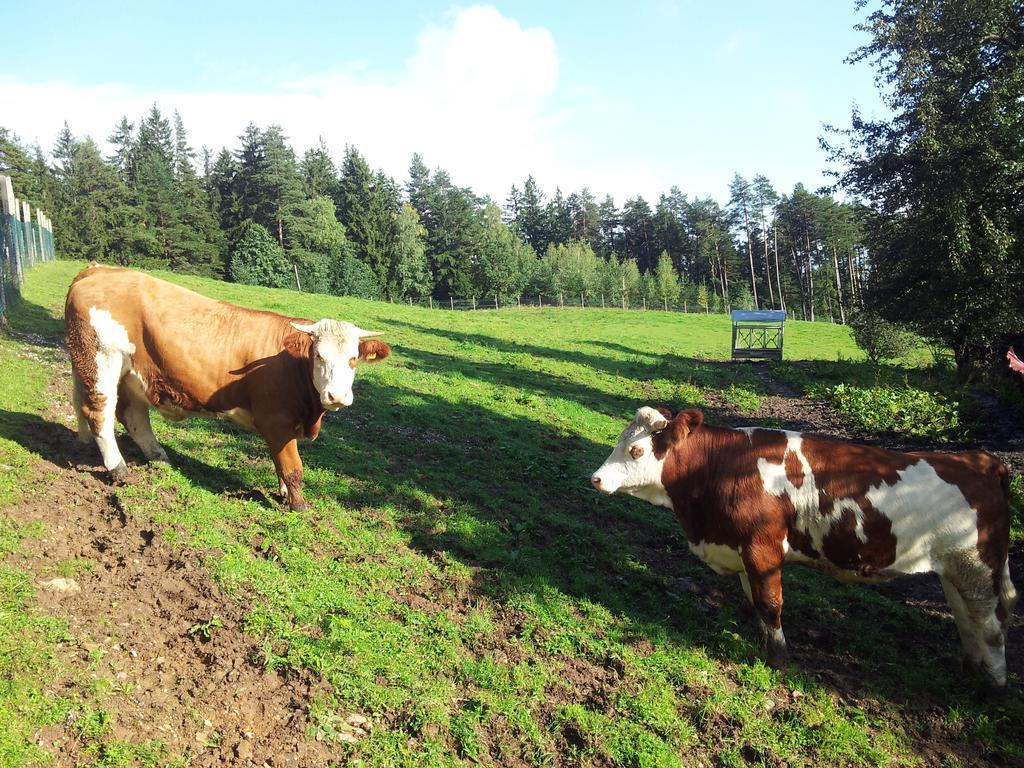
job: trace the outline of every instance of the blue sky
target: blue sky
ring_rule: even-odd
[[[179,108],[195,146],[232,147],[247,122],[281,124],[299,153],[322,138],[337,158],[350,142],[375,166],[403,180],[412,151],[419,151],[430,166],[445,167],[455,182],[503,200],[510,186],[532,173],[548,193],[588,186],[598,195],[613,194],[618,202],[640,193],[652,201],[675,184],[686,194],[724,199],[731,176],[765,173],[783,193],[801,181],[813,189],[824,182],[825,156],[816,143],[824,122],[846,125],[854,102],[869,116],[884,114],[869,66],[844,64],[844,58],[866,38],[852,28],[860,18],[852,0],[716,4],[694,0],[639,0],[630,3],[498,2],[488,5],[453,5],[447,2],[331,3],[198,2],[115,4],[50,3],[45,18],[27,3],[6,10],[6,27],[20,32],[6,38],[0,86],[0,124],[48,149],[65,118],[74,132],[103,141],[123,113],[136,120],[155,101],[166,113]]]

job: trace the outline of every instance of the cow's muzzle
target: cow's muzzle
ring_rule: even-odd
[[[321,399],[323,407],[327,410],[337,410],[341,408],[351,406],[353,402],[353,395],[350,393],[339,396],[329,392],[325,392]]]

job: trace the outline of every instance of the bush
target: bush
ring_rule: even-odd
[[[263,226],[248,221],[243,227],[241,236],[231,255],[230,262],[230,277],[234,282],[267,287],[294,287],[294,277],[292,268],[280,246]]]
[[[898,387],[878,386],[866,388],[841,384],[830,387],[824,387],[812,392],[812,396],[828,399],[836,405],[837,409],[865,428],[875,431],[888,431],[918,437],[946,438],[954,435],[960,426],[960,407],[957,401],[948,400],[941,395],[910,387]]]
[[[336,263],[334,273],[334,294],[344,296],[350,296],[367,299],[379,299],[382,292],[378,279],[370,267],[351,254],[346,254]]]
[[[850,318],[849,323],[855,341],[865,352],[872,362],[903,357],[912,347],[910,335],[898,325],[885,320],[876,314],[868,311],[860,311]]]

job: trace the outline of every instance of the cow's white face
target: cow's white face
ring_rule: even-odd
[[[610,494],[620,491],[659,503],[667,499],[662,481],[662,471],[664,459],[655,458],[652,435],[666,428],[670,422],[661,412],[650,407],[641,407],[635,417],[621,434],[617,444],[609,456],[591,478],[592,485],[599,491]]]
[[[352,405],[353,400],[353,385],[358,360],[375,362],[389,355],[390,349],[386,343],[366,339],[380,334],[363,330],[349,322],[324,319],[310,325],[292,323],[293,327],[312,336],[313,342],[310,349],[313,383],[320,397],[322,407],[327,410],[334,410]]]

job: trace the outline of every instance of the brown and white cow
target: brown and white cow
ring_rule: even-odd
[[[908,573],[937,572],[958,627],[965,661],[982,667],[998,687],[1006,683],[1005,644],[1009,618],[1017,596],[1008,569],[1009,512],[1007,468],[996,458],[982,450],[957,454],[901,453],[793,432],[757,428],[729,429],[705,425],[700,410],[684,410],[673,416],[667,411],[642,406],[621,435],[612,453],[590,480],[601,493],[626,493],[673,510],[684,528],[691,550],[719,574],[738,574],[760,620],[767,644],[769,664],[781,665],[787,652],[781,623],[782,599],[781,568],[787,561],[810,565],[845,581],[877,582]]]
[[[123,479],[127,470],[115,439],[114,419],[120,420],[148,460],[167,460],[166,453],[154,437],[148,416],[151,405],[173,421],[192,415],[224,418],[262,435],[271,451],[282,493],[293,509],[304,510],[301,461],[297,449],[297,438],[317,438],[325,411],[351,405],[357,360],[377,362],[390,354],[389,346],[351,323],[327,319],[314,322],[239,307],[212,299],[134,270],[92,265],[74,277],[65,304],[68,348],[73,367],[73,398],[82,442],[97,441],[105,466],[115,480]]]

